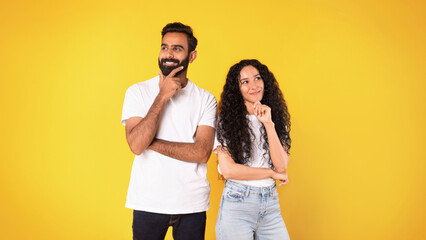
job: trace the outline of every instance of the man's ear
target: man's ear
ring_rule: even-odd
[[[191,63],[196,59],[197,55],[197,51],[195,50],[193,50],[190,54],[189,59],[189,63]]]

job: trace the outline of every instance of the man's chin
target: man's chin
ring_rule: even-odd
[[[174,67],[164,67],[164,66],[160,69],[161,71],[164,76],[168,76],[171,72],[172,71],[174,71],[172,70],[176,68]]]
[[[164,76],[168,76],[173,70],[181,66],[165,67],[164,66],[160,69],[161,71]],[[175,76],[178,76],[184,72],[185,68],[181,70],[176,73]]]

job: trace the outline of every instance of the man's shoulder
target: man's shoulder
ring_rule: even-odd
[[[138,82],[132,85],[130,88],[135,87],[147,87],[158,86],[159,78],[160,77],[156,76],[152,78],[141,82]]]
[[[157,76],[146,81],[138,82],[130,86],[127,91],[139,91],[143,89],[151,89],[158,86],[159,77]]]
[[[214,99],[214,95],[205,89],[202,88],[196,85],[194,82],[190,81],[193,85],[194,90],[201,95],[211,98],[209,97],[213,97]]]

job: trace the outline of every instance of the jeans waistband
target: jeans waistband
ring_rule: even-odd
[[[256,193],[260,194],[271,193],[275,191],[276,191],[276,184],[274,183],[273,185],[265,187],[257,187],[244,184],[232,181],[233,180],[226,180],[225,187],[234,187],[242,190],[248,194],[249,192],[252,194],[256,194]]]

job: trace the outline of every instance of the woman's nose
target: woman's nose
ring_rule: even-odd
[[[250,84],[250,89],[255,90],[259,89],[258,88],[258,84],[254,81],[253,80]]]

